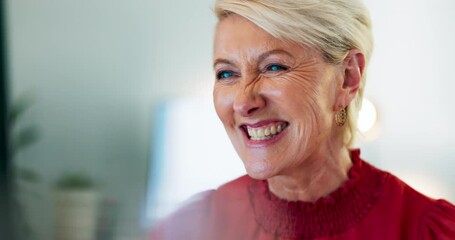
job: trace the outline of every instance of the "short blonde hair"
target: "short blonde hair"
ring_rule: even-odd
[[[373,42],[370,19],[367,9],[360,0],[245,0],[217,0],[215,4],[215,12],[219,21],[234,13],[249,20],[276,38],[285,39],[318,49],[324,58],[326,62],[333,64],[341,63],[351,49],[358,49],[365,55],[365,69],[362,77],[358,94],[348,107],[348,121],[344,128],[344,141],[347,146],[352,146],[357,130],[357,118],[361,105],[366,77],[366,69],[372,52]]]

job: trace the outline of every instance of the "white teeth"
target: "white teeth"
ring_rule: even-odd
[[[257,137],[261,138],[264,137],[264,130],[262,129],[258,129],[257,132]]]
[[[272,126],[271,129],[270,133],[271,131],[271,134],[276,134],[277,132],[276,126]]]
[[[250,128],[246,129],[248,130],[248,135],[251,136],[255,136],[256,135],[254,130]]]
[[[287,127],[287,123],[280,123],[282,124],[272,125],[265,128],[251,128],[247,127],[247,131],[249,136],[251,140],[261,140],[268,139],[273,137],[277,134],[281,132]]]

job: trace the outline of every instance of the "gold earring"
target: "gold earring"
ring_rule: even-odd
[[[347,112],[345,107],[341,106],[340,105],[341,110],[335,113],[335,122],[337,126],[343,126],[345,123],[347,119]]]

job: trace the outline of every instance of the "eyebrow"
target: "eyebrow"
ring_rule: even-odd
[[[230,61],[226,59],[219,59],[221,58],[217,59],[214,61],[213,67],[214,69],[216,65],[219,64],[223,63],[226,64],[230,65],[234,65],[233,62]]]
[[[282,54],[286,55],[290,57],[293,57],[293,55],[287,51],[286,51],[282,49],[273,49],[275,50],[268,51],[263,53],[259,55],[258,60],[259,63],[271,55],[278,54]],[[231,61],[226,59],[220,58],[219,58],[214,61],[213,67],[214,69],[217,64],[225,63],[224,64],[232,65],[236,65]]]

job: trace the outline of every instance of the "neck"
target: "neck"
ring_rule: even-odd
[[[320,198],[325,197],[343,185],[348,178],[348,172],[352,164],[348,149],[341,146],[335,148],[326,146],[323,150],[316,151],[310,157],[306,158],[301,166],[293,167],[289,170],[279,175],[272,177],[267,180],[269,185],[270,191],[278,197],[284,199],[291,201],[301,201],[314,202]]]

